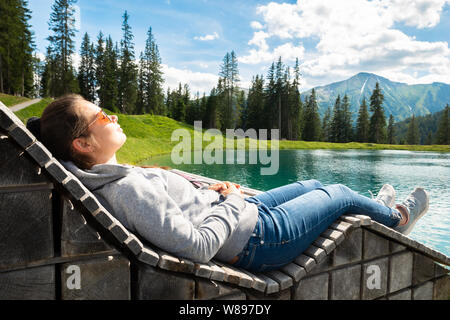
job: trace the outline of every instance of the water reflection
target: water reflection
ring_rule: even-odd
[[[279,150],[279,172],[275,175],[262,177],[260,169],[270,165],[252,164],[250,160],[256,151],[246,152],[237,163],[239,153],[235,152],[233,161],[229,158],[230,165],[220,164],[186,164],[174,165],[170,159],[170,155],[149,159],[145,164],[167,165],[172,167],[221,180],[233,181],[242,185],[261,190],[266,190],[299,180],[316,179],[325,184],[341,183],[364,195],[369,196],[369,190],[375,195],[384,183],[389,183],[395,187],[399,201],[403,200],[416,186],[422,186],[429,192],[431,200],[429,211],[417,224],[410,236],[450,256],[450,196],[448,187],[450,180],[450,154],[393,150]],[[224,164],[230,154],[223,154]]]

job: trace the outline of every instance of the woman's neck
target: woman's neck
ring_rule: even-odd
[[[109,164],[118,164],[117,162],[116,155],[115,153],[106,163]]]
[[[97,157],[95,164],[118,164],[116,157],[116,153],[115,155],[114,153],[112,157],[107,157],[101,158]]]

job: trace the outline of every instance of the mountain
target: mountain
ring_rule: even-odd
[[[359,73],[354,76],[346,80],[314,88],[315,90],[320,114],[322,117],[327,108],[333,106],[338,94],[341,96],[341,100],[346,93],[350,101],[353,120],[356,119],[361,101],[365,96],[368,106],[370,103],[370,97],[374,88],[378,81],[384,97],[383,105],[387,120],[390,114],[392,114],[396,122],[403,120],[412,116],[413,112],[416,116],[421,116],[443,110],[448,102],[450,105],[450,85],[443,83],[422,84],[410,85],[405,83],[395,82],[383,77],[370,73]],[[311,89],[302,93],[302,99],[310,95]]]

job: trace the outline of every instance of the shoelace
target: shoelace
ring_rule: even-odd
[[[408,209],[409,213],[411,213],[411,209],[415,207],[417,204],[414,198],[410,197],[409,197],[403,201],[403,205]]]

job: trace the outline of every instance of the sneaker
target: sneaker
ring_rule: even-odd
[[[408,213],[408,219],[405,225],[395,227],[394,229],[397,231],[402,233],[406,235],[410,233],[416,223],[427,211],[429,207],[429,196],[427,192],[421,187],[417,187],[403,202],[400,206],[404,207]]]
[[[391,185],[387,184],[384,184],[380,190],[376,198],[375,199],[376,202],[378,202],[383,205],[389,207],[393,207],[395,204],[395,199],[396,193],[394,189]]]

